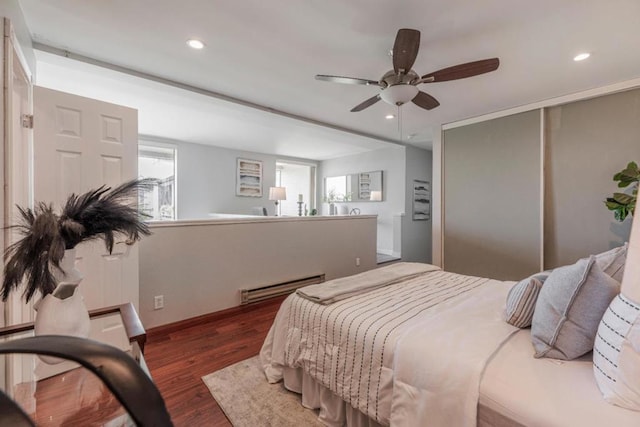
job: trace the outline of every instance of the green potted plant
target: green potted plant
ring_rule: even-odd
[[[637,200],[638,188],[640,181],[640,171],[637,164],[633,161],[628,164],[626,168],[614,175],[613,180],[617,182],[619,188],[626,188],[631,190],[624,192],[616,192],[604,202],[608,209],[614,212],[615,219],[619,221],[624,221],[627,216],[634,214]]]

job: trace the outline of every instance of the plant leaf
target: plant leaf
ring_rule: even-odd
[[[619,181],[618,187],[622,188],[626,187],[631,184],[640,181],[640,170],[635,162],[630,162],[625,169],[617,173],[613,177],[614,181]]]
[[[614,200],[622,205],[628,205],[634,201],[635,199],[636,198],[632,195],[628,195],[630,194],[616,192],[616,193],[613,194],[613,198]]]
[[[622,206],[617,202],[610,198],[609,197],[605,203],[606,205],[609,210],[613,210],[617,209]]]

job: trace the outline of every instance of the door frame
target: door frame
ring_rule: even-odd
[[[10,184],[18,171],[14,170],[13,157],[16,141],[14,137],[18,132],[13,125],[15,119],[13,105],[14,87],[13,78],[16,67],[28,89],[28,114],[33,114],[33,83],[32,74],[18,41],[13,27],[9,19],[3,17],[3,85],[4,89],[3,98],[3,135],[4,139],[3,152],[3,227],[2,244],[3,252],[11,242],[11,235],[13,231],[7,228],[12,225],[13,202],[17,197]],[[30,304],[26,305],[21,302],[21,295],[14,293],[3,306],[4,315],[1,320],[8,325],[33,320],[33,311]],[[28,171],[28,195],[20,195],[20,199],[27,199],[29,206],[33,206],[33,161],[30,157]],[[27,135],[28,153],[32,155],[33,133],[31,130]]]
[[[0,146],[1,154],[0,162],[3,206],[0,210],[0,222],[4,228],[0,235],[0,246],[4,252],[11,241],[13,231],[6,227],[13,225],[12,215],[14,200],[18,197],[11,184],[19,171],[15,171],[14,156],[16,144],[21,143],[27,142],[27,194],[18,195],[20,200],[28,200],[28,205],[33,206],[33,165],[32,154],[33,132],[23,132],[23,128],[15,129],[14,124],[21,121],[16,119],[14,107],[14,75],[22,79],[27,89],[27,114],[33,114],[33,76],[16,36],[14,29],[9,19],[0,17],[0,30],[3,37],[0,46],[0,55],[2,62],[0,69],[0,79],[3,83],[2,102],[0,106],[0,132],[3,138],[3,142]],[[20,293],[13,293],[6,302],[0,304],[0,326],[10,325],[25,322],[33,319],[33,311],[32,304],[23,304]],[[4,381],[6,386],[11,386],[30,376],[29,371],[33,369],[33,358],[14,358],[11,365],[6,364],[6,360],[2,360],[0,376]],[[15,138],[17,134],[21,134],[18,143]],[[4,269],[4,258],[0,264]]]

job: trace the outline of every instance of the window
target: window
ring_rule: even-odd
[[[299,212],[299,206],[298,202],[302,195],[301,213],[304,217],[306,208],[308,214],[315,206],[315,190],[316,166],[306,164],[278,161],[276,164],[276,186],[285,187],[287,199],[280,202],[278,206],[279,210],[278,215],[289,216],[298,216]]]
[[[177,147],[164,144],[160,145],[143,143],[139,143],[138,162],[139,178],[151,178],[153,185],[149,189],[142,191],[139,195],[139,202],[140,210],[145,214],[149,215],[149,220],[175,220],[177,216],[176,211],[176,169],[177,165],[176,158]]]
[[[325,194],[326,202],[331,203],[338,201],[344,201],[348,194],[348,182],[350,177],[346,176],[336,176],[334,177],[325,177],[325,187],[326,185]]]

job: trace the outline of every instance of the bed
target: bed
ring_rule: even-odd
[[[593,379],[592,366],[588,359],[559,363],[550,359],[534,359],[528,330],[521,330],[506,323],[503,314],[506,296],[514,283],[445,272],[429,264],[400,263],[315,286],[316,295],[291,294],[282,304],[259,356],[269,382],[284,381],[285,387],[301,395],[304,407],[319,409],[319,421],[328,426],[445,425],[467,426],[568,425],[595,425],[640,426],[640,414],[610,405],[603,400]]]

